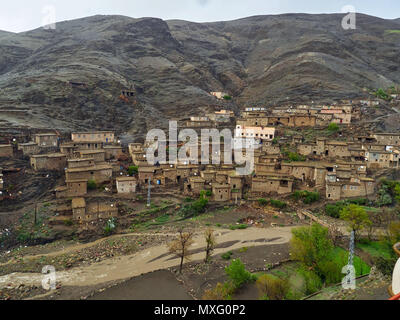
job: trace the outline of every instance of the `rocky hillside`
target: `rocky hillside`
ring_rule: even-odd
[[[400,84],[400,33],[392,31],[400,29],[400,20],[387,20],[359,14],[357,18],[357,29],[345,31],[341,26],[342,14],[322,15],[288,14],[273,16],[256,16],[228,22],[196,23],[175,20],[168,21],[152,18],[135,19],[122,16],[98,16],[58,23],[56,30],[39,29],[17,34],[0,31],[0,126],[56,127],[60,129],[113,129],[139,137],[153,127],[164,127],[169,119],[187,117],[223,104],[209,95],[209,91],[225,91],[236,97],[229,107],[257,104],[268,105],[289,101],[296,102],[317,101],[364,96],[367,89]],[[135,96],[121,99],[121,89],[134,88]]]

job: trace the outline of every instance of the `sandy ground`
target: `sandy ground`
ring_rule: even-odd
[[[98,262],[92,265],[76,267],[69,270],[56,273],[57,279],[64,286],[93,286],[114,281],[127,279],[151,272],[176,266],[179,264],[179,260],[169,255],[167,245],[159,245],[141,251],[131,255],[116,257]],[[245,246],[260,246],[281,244],[288,243],[291,237],[291,231],[292,227],[284,227],[282,228],[250,228],[243,230],[216,230],[216,237],[219,247],[215,250],[214,255],[218,255],[224,252],[231,250],[239,249]],[[10,285],[17,286],[20,284],[29,285],[41,285],[43,275],[39,273],[14,273],[0,277],[0,289]],[[205,247],[205,241],[202,232],[200,232],[194,236],[194,243],[191,248],[194,252],[190,259],[195,260],[199,260],[204,258],[204,253],[201,249]],[[83,247],[79,245],[75,248],[69,246],[68,251]]]

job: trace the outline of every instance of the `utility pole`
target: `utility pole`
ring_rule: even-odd
[[[354,252],[354,245],[355,237],[355,233],[353,230],[351,233],[350,239],[349,256],[348,263],[349,267],[350,265],[353,266]]]
[[[148,192],[147,203],[147,207],[150,207],[151,205],[151,177],[149,177]]]

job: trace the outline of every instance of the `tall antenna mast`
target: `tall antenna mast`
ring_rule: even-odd
[[[148,188],[148,192],[147,203],[147,207],[150,207],[151,205],[151,176],[149,179]]]

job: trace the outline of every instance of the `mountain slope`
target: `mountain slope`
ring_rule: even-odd
[[[38,29],[18,34],[0,34],[0,125],[23,125],[35,127],[56,127],[62,129],[113,129],[142,137],[150,128],[166,126],[169,118],[183,118],[222,104],[209,95],[209,91],[226,91],[235,96],[237,105],[263,104],[268,105],[289,101],[295,102],[322,101],[363,96],[365,88],[386,87],[400,82],[400,35],[385,32],[398,29],[398,22],[358,14],[357,29],[344,31],[341,27],[342,14],[324,15],[287,14],[275,16],[256,16],[233,21],[209,23],[195,23],[177,20],[165,21],[154,18],[135,19],[122,16],[96,16],[58,23],[56,30]],[[119,98],[122,89],[135,88],[136,96],[126,101]],[[70,85],[69,82],[85,83],[85,86]],[[19,110],[17,115],[8,110]]]

